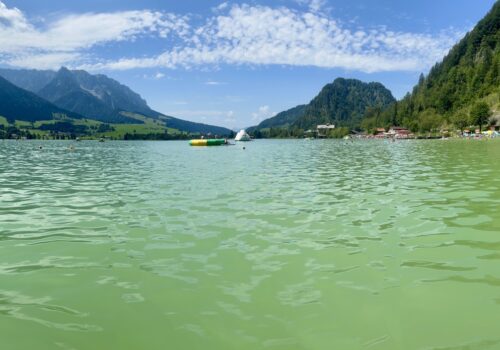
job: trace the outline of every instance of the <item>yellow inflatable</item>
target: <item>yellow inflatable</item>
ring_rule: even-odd
[[[192,146],[215,146],[224,145],[227,143],[225,139],[192,139],[194,140],[190,140],[189,143]]]

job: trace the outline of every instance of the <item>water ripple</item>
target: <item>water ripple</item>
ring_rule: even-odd
[[[189,148],[185,142],[78,142],[74,153],[68,151],[69,142],[0,141],[0,325],[3,347],[20,349],[87,348],[135,348],[162,349],[168,344],[178,349],[243,349],[270,348],[295,349],[493,349],[498,347],[500,284],[497,265],[500,258],[500,176],[500,141],[409,141],[401,142],[314,140],[259,140],[243,146],[199,149]]]

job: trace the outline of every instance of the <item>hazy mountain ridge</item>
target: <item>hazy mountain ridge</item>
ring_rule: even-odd
[[[23,89],[31,92],[36,94],[43,88],[53,80],[57,73],[56,71],[48,70],[8,69],[0,69],[0,76],[1,76],[15,85]]]
[[[20,88],[0,76],[0,116],[5,117],[8,121],[21,120],[31,122],[42,120],[53,120],[55,114],[64,115],[71,118],[81,119],[83,116],[58,107],[29,91]]]
[[[57,73],[51,82],[50,82],[36,94],[62,108],[70,110],[86,116],[86,117],[108,123],[138,123],[137,120],[123,116],[121,112],[126,110],[119,104],[113,102],[118,99],[112,97],[122,95],[122,91],[109,87],[111,79],[99,83],[96,78],[85,72],[79,71],[76,73],[63,67]],[[135,112],[135,110],[129,110],[128,111]]]
[[[166,127],[193,133],[209,133],[221,135],[228,135],[232,132],[227,128],[187,121],[162,114],[151,109],[143,98],[128,87],[102,74],[94,75],[82,70],[70,70],[64,67],[57,71],[20,70],[6,69],[0,69],[0,76],[4,76],[9,81],[20,88],[28,90],[63,110],[67,110],[79,115],[106,123],[118,123],[141,124],[143,120],[129,116],[133,113],[165,122]]]
[[[72,72],[80,86],[84,90],[90,93],[107,105],[111,108],[117,110],[129,111],[146,115],[152,117],[154,114],[147,104],[147,102],[138,94],[125,85],[124,85],[113,79],[101,74],[96,75],[92,75],[85,71],[81,70],[76,70]]]

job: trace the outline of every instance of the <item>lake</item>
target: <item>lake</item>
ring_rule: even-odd
[[[215,349],[500,349],[500,140],[450,140],[418,141],[258,140],[244,145],[204,148],[189,147],[188,142],[0,141],[0,338],[2,349],[173,349],[178,350]]]

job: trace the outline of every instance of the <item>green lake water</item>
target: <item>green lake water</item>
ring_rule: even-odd
[[[258,141],[243,145],[195,149],[184,142],[138,142],[0,141],[0,350],[89,349],[217,349],[441,349],[500,349],[500,141],[354,141],[318,140]],[[72,143],[76,151],[67,150]]]

